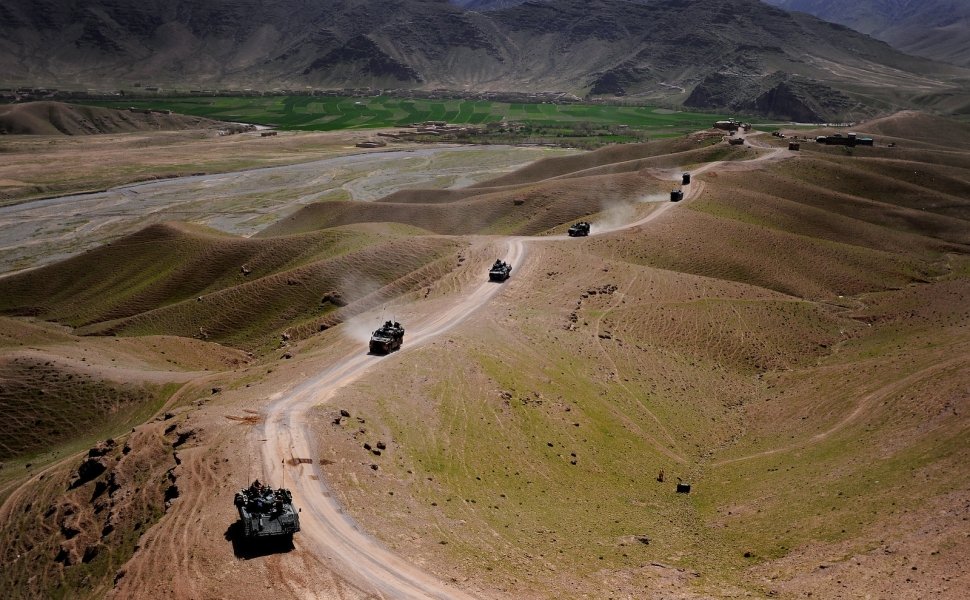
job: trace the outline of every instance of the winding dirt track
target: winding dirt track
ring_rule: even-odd
[[[273,482],[284,481],[293,493],[295,504],[302,509],[299,543],[322,558],[336,561],[335,568],[356,584],[383,597],[394,598],[472,598],[469,594],[438,580],[393,553],[359,527],[341,508],[325,481],[324,474],[316,462],[287,468],[286,461],[295,456],[312,457],[316,455],[308,414],[313,408],[328,401],[337,390],[353,382],[379,363],[382,357],[365,354],[363,347],[360,353],[349,357],[297,386],[267,407],[267,416],[261,428],[254,432],[263,443],[258,442],[265,474]],[[485,282],[465,294],[446,311],[408,323],[407,346],[402,352],[415,348],[458,325],[502,290],[504,286]],[[730,163],[718,161],[693,170],[694,175],[718,168],[729,170],[759,168],[763,163],[793,156],[786,150],[774,150],[752,160]],[[517,271],[525,260],[528,244],[569,238],[565,235],[538,238],[508,237],[505,260]],[[634,222],[611,228],[598,229],[594,235],[642,226],[658,218],[676,205],[665,201],[644,217]],[[694,180],[685,194],[684,202],[697,197],[704,188],[703,182]]]
[[[317,464],[301,464],[288,468],[285,462],[295,456],[310,457],[317,455],[310,428],[309,412],[315,407],[326,402],[341,388],[353,382],[381,361],[383,357],[366,354],[363,347],[360,353],[349,357],[302,383],[267,407],[267,416],[261,428],[254,432],[264,442],[260,444],[264,474],[273,482],[284,481],[283,469],[287,469],[284,480],[294,496],[294,503],[302,509],[299,543],[321,556],[341,562],[337,569],[358,585],[386,597],[401,598],[469,598],[473,597],[434,578],[390,551],[360,528],[342,509],[326,484],[324,474]],[[415,348],[458,325],[502,290],[503,286],[486,281],[462,296],[446,311],[408,323],[407,346],[401,353]],[[529,243],[569,239],[564,235],[539,238],[506,237],[507,249],[504,259],[517,271],[524,261]],[[643,218],[623,226],[598,230],[596,235],[644,225],[666,213],[674,204],[665,201]],[[685,196],[685,200],[698,196],[704,185],[696,181]]]

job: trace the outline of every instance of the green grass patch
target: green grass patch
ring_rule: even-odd
[[[293,96],[272,96],[268,97],[165,97],[148,100],[92,101],[93,105],[124,109],[128,107],[166,109],[179,113],[221,120],[270,125],[289,130],[324,131],[346,129],[391,127],[429,120],[446,120],[451,123],[476,125],[505,119],[543,126],[580,122],[602,127],[623,125],[636,130],[655,130],[669,136],[705,128],[727,115],[676,111],[659,111],[652,107],[581,104],[511,103],[484,101],[403,99],[387,96],[364,98]]]

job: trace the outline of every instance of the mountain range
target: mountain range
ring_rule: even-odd
[[[790,13],[754,0],[587,0],[530,1],[489,12],[468,11],[445,0],[335,0],[327,3],[302,0],[215,0],[201,4],[184,0],[8,0],[0,10],[0,85],[44,85],[61,87],[126,86],[142,83],[183,90],[211,86],[277,89],[368,87],[468,90],[562,91],[595,96],[634,96],[643,100],[705,108],[750,111],[781,118],[812,120],[858,117],[903,106],[924,106],[956,113],[970,108],[969,70],[909,56],[869,37],[801,13]]]
[[[963,0],[857,0],[849,3],[839,0],[763,0],[768,3],[787,10],[804,12],[828,21],[841,24],[884,41],[907,53],[970,67],[970,3]]]

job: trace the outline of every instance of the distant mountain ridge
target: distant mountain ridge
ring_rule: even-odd
[[[828,21],[841,24],[884,41],[905,52],[970,68],[970,3],[965,0],[855,0],[851,3],[840,0],[763,0],[767,3],[788,10],[804,12]]]
[[[508,91],[563,91],[578,94],[635,96],[643,100],[720,109],[759,111],[775,117],[817,120],[862,116],[898,107],[930,102],[961,88],[956,79],[970,80],[970,71],[906,56],[873,39],[802,14],[791,14],[755,0],[580,0],[531,1],[489,12],[467,11],[445,0],[333,0],[325,4],[300,0],[169,0],[8,0],[0,6],[0,85],[132,85],[137,82],[185,90],[214,86],[265,89],[372,87]]]

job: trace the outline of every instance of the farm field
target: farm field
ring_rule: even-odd
[[[614,126],[625,125],[631,128],[655,130],[658,135],[674,135],[709,127],[711,122],[726,115],[674,111],[657,107],[574,104],[535,104],[464,100],[403,99],[384,96],[364,98],[297,96],[274,96],[270,97],[175,97],[146,100],[128,100],[91,103],[99,106],[168,109],[174,112],[223,120],[268,125],[290,130],[329,131],[345,129],[384,128],[431,120],[439,120],[457,124],[479,125],[506,120],[522,122],[538,127],[586,123],[597,126]]]

